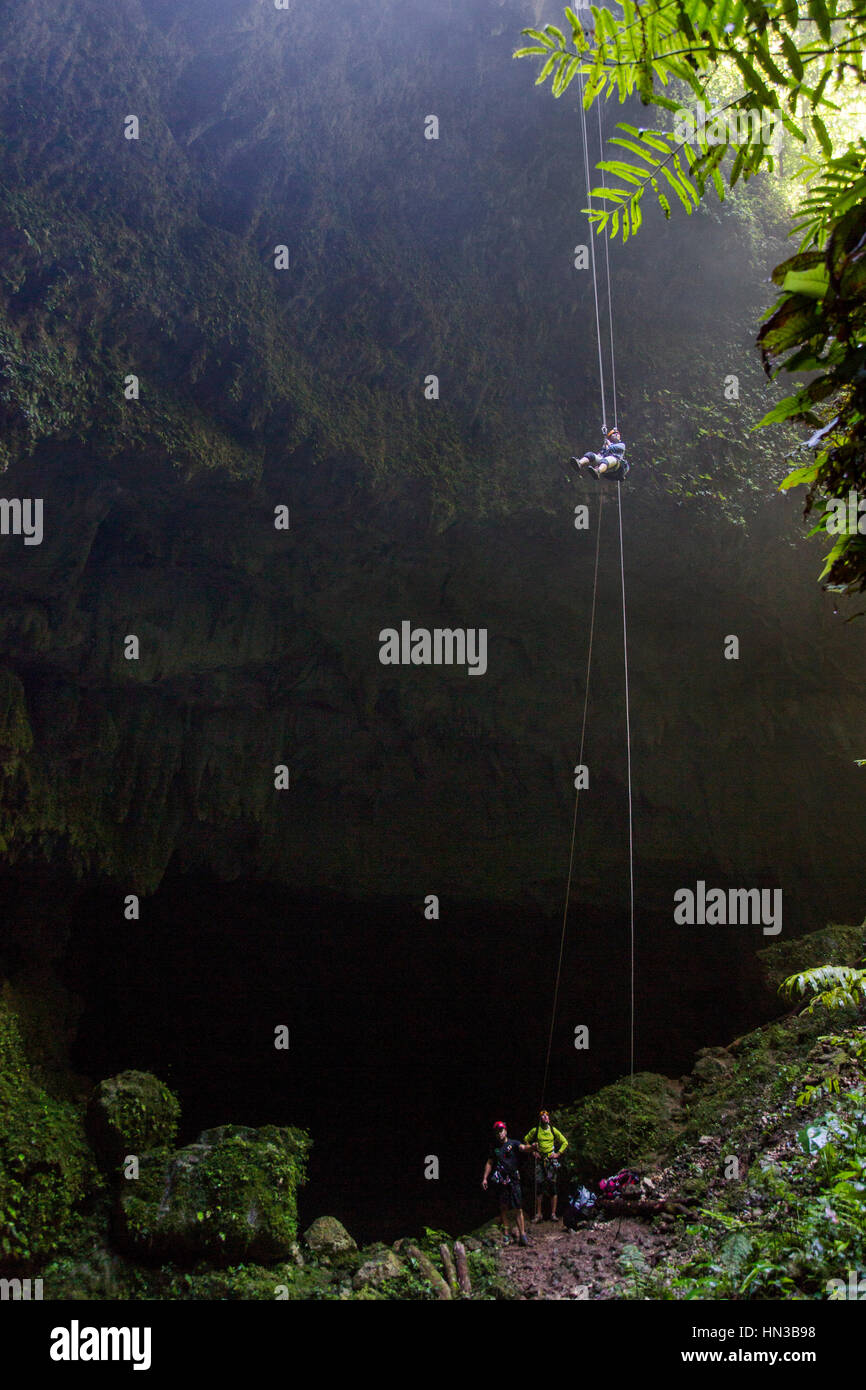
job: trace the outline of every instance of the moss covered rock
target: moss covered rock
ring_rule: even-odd
[[[699,1049],[696,1055],[696,1060],[691,1073],[692,1082],[710,1082],[728,1074],[736,1065],[735,1058],[726,1048],[716,1047]]]
[[[180,1106],[176,1096],[167,1086],[150,1073],[130,1070],[103,1081],[96,1087],[89,1101],[87,1112],[87,1127],[94,1149],[105,1164],[113,1168],[128,1155],[140,1156],[152,1150],[170,1148],[174,1140],[180,1117]]]
[[[23,1264],[42,1259],[61,1247],[76,1205],[84,1196],[90,1179],[96,1176],[84,1134],[83,1117],[72,1103],[54,1099],[34,1080],[26,1059],[16,1017],[0,999],[0,1209],[0,1257]]]
[[[335,1217],[323,1216],[316,1219],[303,1235],[304,1242],[315,1254],[329,1256],[347,1254],[357,1249],[356,1242],[342,1224]]]
[[[290,1257],[297,1232],[296,1190],[305,1178],[305,1160],[311,1141],[302,1130],[269,1126],[258,1129],[229,1125],[203,1132],[196,1142],[173,1153],[143,1154],[138,1178],[123,1181],[120,1197],[120,1237],[136,1251],[148,1257],[188,1261],[204,1258],[222,1266],[244,1261],[272,1262]]]
[[[352,1278],[352,1286],[355,1291],[365,1287],[380,1288],[387,1280],[399,1278],[404,1272],[405,1267],[402,1261],[394,1251],[383,1246],[379,1249],[375,1249],[365,1252],[368,1256],[361,1265]]]
[[[105,1232],[99,1233],[86,1227],[77,1233],[73,1248],[53,1260],[44,1267],[44,1297],[57,1301],[84,1301],[107,1302],[145,1297],[148,1291],[136,1268],[104,1243]]]
[[[645,1161],[668,1147],[679,1134],[681,1124],[680,1087],[677,1082],[655,1073],[637,1073],[632,1080],[624,1078],[579,1101],[567,1110],[558,1112],[555,1122],[569,1140],[568,1158],[573,1169],[585,1181],[592,1182],[630,1163]]]
[[[823,965],[857,965],[866,953],[866,921],[858,927],[831,923],[821,930],[790,940],[780,940],[757,953],[767,985],[775,993],[784,979],[793,974]]]
[[[685,1125],[682,1138],[688,1144],[702,1135],[724,1135],[729,1153],[736,1153],[738,1144],[754,1131],[755,1115],[792,1100],[805,1081],[809,1068],[809,1053],[817,1038],[831,1026],[826,1012],[818,1011],[814,1014],[789,1015],[732,1041],[727,1050],[734,1058],[734,1065],[722,1067],[715,1076],[692,1073],[684,1093]]]

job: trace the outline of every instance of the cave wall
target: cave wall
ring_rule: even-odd
[[[519,5],[342,7],[327,23],[301,6],[281,17],[260,6],[122,2],[106,27],[97,3],[5,9],[0,95],[7,174],[1,201],[0,357],[6,496],[45,498],[45,539],[0,538],[3,789],[1,827],[8,865],[109,876],[121,891],[152,892],[166,872],[202,872],[366,895],[441,895],[557,905],[566,870],[590,603],[593,531],[575,531],[571,510],[594,491],[564,482],[561,460],[599,428],[589,282],[575,282],[570,250],[583,228],[573,109],[545,101],[510,55],[525,17]],[[862,879],[854,832],[860,813],[862,646],[814,585],[818,554],[800,541],[795,504],[773,497],[780,448],[748,433],[771,399],[750,343],[782,241],[777,208],[769,192],[665,226],[651,214],[637,244],[612,249],[622,414],[636,465],[624,492],[638,884],[661,903],[692,873],[740,884],[783,882],[803,920],[824,901],[828,874],[841,912],[858,913]],[[580,892],[595,904],[622,903],[625,838],[624,714],[615,509],[607,506],[587,753],[592,779],[577,875]],[[423,626],[486,627],[488,673],[381,666],[377,633],[406,619]],[[134,144],[118,134],[128,110],[141,110],[146,138]],[[427,110],[440,111],[443,135],[435,147],[421,136]],[[273,244],[291,243],[292,272],[274,277]],[[131,369],[142,376],[141,401],[124,402],[122,380]],[[732,368],[741,375],[740,401],[725,401],[721,383]],[[442,399],[424,402],[423,376],[440,370]],[[274,791],[277,763],[290,766],[291,790]],[[722,657],[726,634],[740,636],[740,661]],[[290,506],[291,530],[274,529],[274,506]],[[124,659],[126,635],[139,636],[140,659]]]
[[[62,540],[19,554],[5,615],[6,836],[12,857],[40,855],[115,877],[129,891],[151,891],[169,866],[359,894],[445,895],[554,904],[561,892],[572,812],[572,769],[577,761],[590,610],[598,486],[562,487],[559,507],[492,521],[468,520],[437,534],[416,514],[370,496],[347,503],[339,474],[320,470],[286,532],[275,531],[266,486],[142,493],[117,483],[98,523],[87,524],[106,481],[78,460]],[[815,549],[789,543],[797,518],[788,503],[769,501],[749,540],[644,499],[638,479],[623,494],[637,856],[644,890],[669,894],[683,882],[683,866],[747,887],[765,874],[800,894],[826,895],[826,865],[843,900],[860,884],[859,849],[839,828],[859,806],[860,669],[853,660],[852,633],[813,584]],[[616,497],[608,488],[602,529],[599,597],[586,752],[592,782],[582,805],[580,889],[593,902],[621,900],[626,815],[624,684]],[[488,671],[474,678],[465,668],[381,665],[379,632],[406,619],[421,627],[486,627]],[[33,465],[27,484],[55,498],[58,458]],[[590,509],[591,529],[575,531],[571,505],[582,497]],[[274,790],[275,765],[290,767],[290,790]],[[123,657],[128,633],[140,636],[140,660]],[[739,661],[723,657],[728,634],[740,638]],[[72,535],[88,554],[71,554]]]

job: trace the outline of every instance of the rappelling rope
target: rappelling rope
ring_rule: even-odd
[[[603,420],[606,427],[606,409],[601,327],[597,283],[597,274],[595,244],[595,235],[590,221],[589,226],[590,234],[589,238],[598,351],[599,377]],[[586,115],[584,104],[584,82],[582,70],[579,66],[578,72],[580,99],[581,126],[585,173],[585,181],[588,209],[592,211],[592,203],[590,181],[590,167]]]
[[[622,509],[621,483],[618,478],[617,486],[623,630],[624,685],[626,728],[629,849],[629,967],[630,989],[629,1012],[629,1083],[632,1096],[632,1103],[628,1108],[627,1135],[628,1163],[632,1155],[631,1148],[635,1049],[635,908],[634,875],[633,810],[627,622]],[[617,426],[617,397],[612,305],[612,288],[609,257],[609,238],[604,236],[605,250],[612,395],[614,426]],[[597,100],[596,105],[600,155],[603,159],[604,148],[601,115],[601,102]],[[605,171],[601,169],[602,187],[606,188]]]
[[[629,923],[629,1080],[633,1088],[635,1052],[635,913],[633,808],[626,593],[625,584],[621,481],[617,478],[617,487],[623,634],[628,796],[630,918]],[[542,1090],[542,1105],[545,1101],[560,986],[575,856],[577,819],[580,789],[578,784],[576,789],[567,880],[561,934]],[[604,495],[600,492],[591,617],[580,746],[579,765],[583,767],[583,760],[596,613],[601,523]],[[595,248],[595,234],[590,220],[590,246],[602,414],[607,429],[604,369]],[[617,425],[616,377],[610,269],[608,240],[605,236],[605,252],[613,421]],[[589,150],[582,69],[578,68],[580,111],[588,213],[592,211]],[[632,1105],[629,1105],[627,1124],[627,1154],[631,1161]],[[604,155],[600,105],[597,101],[597,114],[600,151]],[[602,170],[602,186],[606,187]]]
[[[580,788],[577,784],[575,796],[569,862],[558,959],[541,1098],[542,1105],[545,1100],[559,992],[566,934],[570,894],[573,876],[576,842],[576,835]],[[603,497],[602,493],[598,512],[590,628],[585,681],[585,689],[578,765],[582,768],[583,762],[595,625],[601,525],[603,508]]]
[[[634,872],[633,811],[628,653],[628,645],[621,494],[621,484],[617,482],[619,526],[623,632],[624,678],[627,760],[629,843],[630,917],[629,947],[630,955],[630,1020],[629,1065],[630,1085],[633,1089],[635,1052],[635,905]],[[631,1157],[631,1122],[633,1106],[629,1106],[628,1143],[629,1161]]]
[[[613,325],[609,252],[609,239],[605,235],[604,240],[605,253],[609,334],[613,415],[614,427],[618,425],[617,414],[617,400],[615,359]],[[603,159],[604,147],[601,117],[601,102],[596,100],[596,105],[600,154]],[[601,169],[602,188],[606,190],[606,179],[605,170]]]

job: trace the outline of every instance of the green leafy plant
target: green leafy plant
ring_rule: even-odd
[[[790,1002],[812,995],[803,1012],[812,1013],[819,1005],[831,1009],[846,1007],[857,1007],[866,1002],[866,970],[846,965],[825,965],[796,973],[786,978],[779,987],[779,993]]]
[[[858,591],[866,587],[866,540],[857,526],[838,529],[836,499],[846,504],[849,495],[866,477],[866,181],[866,140],[861,139],[857,146],[815,168],[816,181],[803,204],[808,247],[774,269],[773,280],[783,291],[758,336],[766,371],[810,372],[811,380],[765,415],[762,425],[790,419],[811,426],[813,431],[801,448],[812,453],[813,461],[792,471],[780,487],[807,486],[805,514],[817,507],[821,514],[813,531],[835,535],[820,577],[835,588]]]
[[[687,1229],[693,1257],[656,1270],[656,1279],[665,1283],[675,1297],[686,1299],[794,1299],[830,1297],[830,1283],[851,1268],[861,1268],[866,1257],[866,1147],[862,1092],[853,1091],[799,1132],[788,1156],[753,1167],[749,1174],[748,1207],[744,1215],[730,1215],[717,1209],[700,1211],[700,1221]]]
[[[776,166],[776,142],[766,139],[764,116],[782,127],[790,145],[802,154],[799,181],[803,189],[791,233],[801,238],[798,251],[772,271],[779,294],[760,331],[758,341],[766,374],[811,373],[810,379],[766,414],[759,425],[793,422],[811,428],[800,448],[811,460],[791,472],[781,487],[807,486],[805,514],[822,505],[815,531],[832,531],[835,538],[819,578],[848,593],[866,590],[866,538],[857,527],[838,532],[827,523],[839,513],[829,504],[866,485],[866,144],[861,131],[840,117],[840,106],[865,85],[866,3],[862,0],[810,0],[805,17],[793,0],[712,4],[689,0],[624,0],[620,17],[593,5],[589,22],[567,8],[568,38],[556,25],[522,31],[534,41],[514,55],[544,58],[537,83],[550,82],[557,98],[578,78],[583,107],[615,94],[621,103],[637,92],[644,104],[679,112],[674,132],[620,124],[609,142],[619,157],[602,159],[597,168],[612,179],[591,191],[597,205],[586,210],[596,229],[627,240],[642,224],[641,202],[650,189],[669,218],[672,194],[690,214],[698,208],[710,183],[721,200],[726,188]],[[684,122],[680,91],[701,105],[734,71],[740,86],[706,122]]]
[[[626,238],[641,225],[641,200],[650,188],[669,217],[671,191],[690,214],[699,205],[709,182],[724,199],[723,161],[733,155],[727,175],[729,187],[774,164],[774,151],[761,122],[750,114],[767,112],[803,147],[812,138],[828,160],[833,154],[833,142],[819,110],[835,107],[831,95],[852,79],[863,80],[863,48],[866,41],[866,7],[837,0],[813,0],[809,7],[810,22],[803,23],[793,0],[746,4],[659,0],[623,0],[621,18],[604,8],[590,6],[591,24],[567,7],[568,37],[555,24],[522,32],[535,42],[516,51],[516,57],[544,57],[537,84],[550,80],[554,96],[561,96],[578,76],[585,108],[598,97],[618,96],[621,103],[637,92],[643,103],[680,113],[683,104],[669,89],[686,90],[697,102],[704,102],[711,84],[726,64],[736,68],[742,89],[713,116],[708,132],[694,123],[688,135],[621,125],[611,143],[628,152],[632,159],[603,160],[597,167],[620,181],[591,190],[603,204],[589,213],[598,228]]]

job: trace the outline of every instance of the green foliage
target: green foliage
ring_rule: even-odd
[[[822,1035],[817,1042],[828,1051],[823,1052],[821,1057],[822,1073],[818,1078],[808,1077],[796,1100],[798,1106],[807,1105],[819,1096],[840,1093],[844,1081],[850,1079],[851,1074],[859,1075],[866,1074],[866,1034],[861,1030],[855,1033]]]
[[[724,1127],[732,1152],[736,1152],[754,1128],[754,1113],[777,1105],[789,1091],[792,1083],[798,1083],[804,1064],[802,1057],[804,1043],[819,1032],[819,1024],[794,1019],[766,1026],[749,1034],[737,1043],[734,1066],[692,1086],[685,1096],[686,1120],[682,1138],[683,1145],[695,1143],[701,1135],[718,1132],[721,1116],[725,1116]]]
[[[781,1161],[755,1166],[749,1175],[750,1207],[744,1215],[730,1215],[717,1210],[703,1210],[700,1223],[688,1229],[696,1254],[683,1268],[669,1271],[668,1285],[676,1297],[738,1299],[821,1299],[833,1296],[831,1281],[844,1277],[849,1269],[862,1269],[866,1258],[866,1097],[861,1090],[839,1097],[838,1108],[825,1113],[800,1134],[798,1145]]]
[[[866,923],[857,925],[829,923],[826,927],[799,937],[777,940],[757,953],[762,972],[770,989],[776,994],[780,985],[791,975],[825,964],[842,965],[856,965],[866,953]]]
[[[4,1002],[0,1001],[0,1226],[0,1257],[20,1264],[41,1260],[63,1245],[75,1211],[95,1177],[78,1109],[70,1103],[53,1099],[33,1079],[23,1049],[17,1019]]]
[[[835,541],[826,559],[820,578],[851,593],[866,589],[866,539],[856,526],[839,528],[833,498],[846,507],[850,492],[866,491],[866,138],[856,148],[827,163],[806,204],[812,220],[806,225],[811,247],[777,266],[772,277],[783,292],[758,337],[767,371],[808,372],[811,380],[768,414],[762,424],[785,418],[810,425],[813,431],[801,449],[810,453],[814,462],[793,471],[782,486],[807,485],[806,515],[817,505],[821,513],[814,531],[835,534]]]
[[[446,1232],[435,1228],[424,1227],[423,1234],[416,1243],[421,1250],[438,1260],[440,1255],[440,1245],[444,1243],[450,1246],[453,1237]]]
[[[405,1266],[404,1271],[397,1277],[384,1281],[379,1290],[379,1296],[383,1298],[410,1301],[433,1301],[437,1297],[417,1259],[404,1252],[401,1257]]]
[[[803,1012],[810,1013],[820,1006],[831,1009],[860,1007],[866,1000],[866,970],[844,965],[824,965],[790,975],[779,987],[779,993],[789,1001],[805,998],[808,994],[813,996]]]
[[[566,1156],[570,1168],[584,1181],[593,1182],[628,1163],[637,1163],[642,1156],[659,1151],[670,1144],[678,1131],[678,1102],[675,1084],[665,1077],[652,1073],[637,1073],[633,1078],[620,1080],[577,1102],[574,1107],[556,1112],[552,1119],[570,1142]]]
[[[90,1100],[88,1108],[88,1128],[96,1151],[113,1167],[119,1165],[127,1154],[140,1155],[151,1150],[169,1147],[174,1140],[180,1117],[180,1104],[173,1092],[152,1074],[136,1071],[128,1071],[99,1083]]]
[[[787,977],[779,986],[779,993],[790,1002],[801,1000],[808,995],[812,996],[802,1013],[811,1014],[819,1007],[831,1010],[861,1010],[866,999],[866,970],[847,965],[828,965],[800,971]],[[818,1079],[808,1079],[797,1097],[797,1105],[809,1104],[816,1096],[839,1093],[843,1070],[851,1064],[859,1071],[866,1056],[866,1033],[856,1032],[852,1034],[830,1034],[819,1036],[818,1043],[824,1047],[824,1071]]]
[[[784,0],[739,7],[684,0],[674,6],[667,0],[623,0],[621,16],[592,5],[592,23],[584,30],[571,9],[566,12],[571,30],[568,38],[554,25],[522,31],[536,42],[517,51],[516,57],[539,56],[545,59],[536,82],[552,79],[552,91],[558,98],[578,76],[583,106],[616,95],[621,103],[637,92],[644,104],[681,112],[682,104],[670,91],[686,88],[695,102],[703,102],[718,71],[728,63],[739,71],[743,89],[718,112],[711,112],[708,129],[695,122],[669,133],[618,126],[625,136],[610,141],[638,159],[602,161],[597,167],[620,181],[591,191],[606,205],[590,211],[591,221],[614,236],[621,230],[624,240],[641,225],[641,199],[652,188],[666,216],[670,215],[669,191],[692,214],[711,182],[720,198],[725,197],[721,166],[729,154],[728,186],[774,166],[774,151],[758,116],[769,112],[800,145],[815,140],[829,159],[834,148],[818,108],[834,107],[830,97],[853,77],[863,81],[863,44],[866,39],[866,6],[831,0],[814,23],[802,23],[796,7]]]
[[[199,1268],[192,1272],[182,1272],[166,1267],[155,1280],[157,1297],[189,1301],[284,1301],[317,1301],[337,1299],[340,1295],[341,1276],[331,1269],[314,1266],[299,1268],[292,1264],[265,1266],[250,1262],[240,1262],[224,1269]]]
[[[500,1262],[495,1253],[486,1249],[467,1249],[467,1257],[472,1288],[472,1297],[479,1300],[492,1299],[509,1301],[519,1296],[503,1273]]]
[[[551,78],[556,97],[578,76],[583,107],[616,94],[621,102],[637,91],[643,102],[678,112],[674,133],[622,124],[610,142],[631,157],[602,160],[598,168],[614,180],[591,191],[600,206],[586,210],[596,229],[626,238],[641,226],[641,201],[650,188],[668,218],[671,193],[693,214],[711,182],[720,200],[740,180],[774,168],[775,152],[763,124],[766,113],[804,155],[799,177],[808,186],[795,215],[794,232],[801,235],[800,250],[772,272],[780,294],[758,337],[766,372],[810,372],[810,381],[773,408],[760,422],[766,426],[790,420],[811,426],[812,434],[802,448],[814,452],[814,464],[791,475],[782,486],[809,485],[806,513],[820,500],[846,499],[851,488],[866,488],[866,140],[860,135],[831,135],[823,115],[866,79],[863,54],[866,43],[865,0],[815,0],[806,21],[788,0],[739,6],[663,0],[624,0],[621,18],[595,6],[586,34],[569,10],[570,38],[553,26],[524,32],[536,41],[515,56],[544,56],[539,83]],[[866,589],[866,538],[857,530],[837,536],[820,578],[851,593]],[[686,116],[668,89],[677,85],[701,104],[724,65],[735,65],[743,88],[703,125]],[[815,531],[827,530],[831,509],[824,509]]]
[[[180,1259],[205,1258],[220,1265],[247,1259],[268,1261],[283,1258],[291,1248],[297,1235],[297,1189],[306,1178],[306,1156],[312,1142],[303,1131],[290,1127],[265,1126],[259,1129],[230,1125],[204,1132],[196,1143],[174,1153],[143,1154],[138,1181],[123,1184],[120,1197],[123,1231],[131,1247],[145,1256],[167,1256]]]

